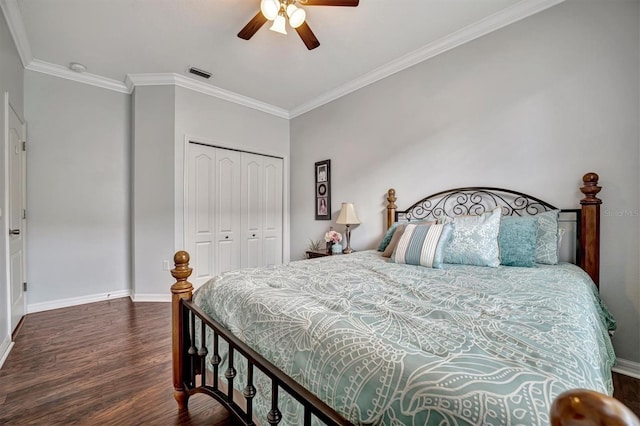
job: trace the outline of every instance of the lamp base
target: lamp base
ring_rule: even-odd
[[[349,254],[353,252],[353,251],[350,246],[350,237],[351,233],[350,226],[348,223],[346,226],[346,233],[347,245],[345,249],[343,251],[344,254]]]

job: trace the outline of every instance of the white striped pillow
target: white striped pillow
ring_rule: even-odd
[[[394,251],[392,261],[396,263],[403,264],[419,265],[431,268],[437,268],[441,267],[443,256],[443,248],[451,234],[451,224],[416,225],[408,224],[405,228],[404,232]]]

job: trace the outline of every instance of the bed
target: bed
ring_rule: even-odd
[[[590,172],[583,177],[581,209],[563,209],[558,219],[568,228],[565,243],[576,264],[564,263],[531,267],[501,266],[493,267],[444,263],[436,268],[401,263],[402,236],[391,262],[375,250],[294,262],[282,266],[227,272],[194,292],[188,278],[191,272],[186,251],[175,254],[173,296],[173,370],[174,394],[180,408],[186,410],[189,396],[204,392],[226,406],[240,424],[286,424],[550,424],[549,410],[555,397],[573,388],[584,388],[610,395],[612,391],[610,367],[616,361],[608,334],[616,324],[599,297],[599,221],[598,176]],[[448,224],[431,225],[434,218],[442,222],[462,215],[489,216],[512,217],[538,216],[560,210],[536,197],[500,188],[460,188],[435,194],[418,201],[405,211],[397,210],[395,190],[388,190],[387,223],[390,228],[402,223],[407,234],[430,229],[451,229]]]

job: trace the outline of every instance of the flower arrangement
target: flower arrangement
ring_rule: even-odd
[[[326,233],[324,238],[327,243],[331,243],[333,244],[338,243],[342,241],[342,236],[339,232],[331,230],[332,231],[330,231]]]

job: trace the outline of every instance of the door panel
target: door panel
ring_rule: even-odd
[[[214,235],[211,218],[213,217],[214,207],[213,181],[215,174],[215,158],[213,152],[209,152],[201,146],[189,144],[187,165],[188,169],[187,200],[187,212],[185,216],[187,233],[188,237],[186,243],[187,249],[192,257],[192,262],[196,267],[193,284],[198,287],[215,275],[214,260]]]
[[[25,279],[24,245],[26,228],[24,216],[25,206],[25,176],[26,160],[23,149],[24,133],[24,126],[13,109],[5,101],[5,108],[8,108],[9,116],[9,133],[8,148],[9,202],[8,221],[9,229],[5,230],[9,235],[9,261],[10,285],[11,317],[11,331],[15,329],[25,312],[25,301],[23,283]]]
[[[264,197],[263,204],[263,249],[264,257],[262,265],[267,266],[281,264],[283,256],[282,253],[283,201],[282,190],[282,159],[265,157],[264,161],[263,176],[264,187],[263,192]]]
[[[257,267],[263,264],[262,256],[263,256],[261,243],[262,233],[263,196],[262,195],[264,182],[262,174],[263,166],[263,157],[257,155],[246,153],[242,153],[242,164],[243,180],[241,183],[242,205],[242,254],[241,263],[242,267]]]
[[[195,160],[195,170],[196,174],[195,189],[196,217],[196,233],[203,235],[209,235],[212,231],[210,219],[213,212],[213,197],[211,196],[213,188],[211,187],[214,162],[213,158],[205,154],[199,154]]]
[[[192,264],[195,265],[195,274],[194,274],[196,282],[200,284],[205,282],[214,275],[214,269],[211,261],[213,256],[212,243],[209,241],[204,241],[195,243],[195,251],[190,252],[195,259],[192,259]]]
[[[254,237],[250,237],[246,239],[246,251],[244,251],[243,262],[243,267],[256,267],[261,266],[262,257],[260,239]]]
[[[241,268],[240,257],[240,203],[241,156],[239,152],[221,149],[209,148],[216,151],[217,178],[216,183],[215,218],[217,239],[216,274]]]

